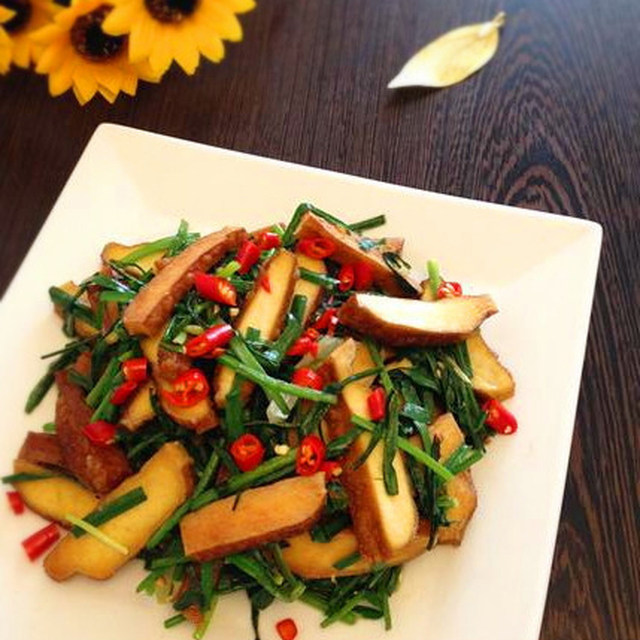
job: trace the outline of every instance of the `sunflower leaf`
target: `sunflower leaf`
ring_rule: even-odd
[[[506,14],[501,11],[492,21],[459,27],[442,35],[417,52],[404,66],[398,75],[387,86],[391,89],[415,86],[438,88],[446,87],[461,82],[479,70],[491,60],[497,50],[499,42],[499,29],[504,25]]]

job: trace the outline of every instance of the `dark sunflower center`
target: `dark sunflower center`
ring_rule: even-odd
[[[16,33],[28,23],[32,13],[32,8],[30,0],[0,0],[0,5],[10,10],[15,12],[15,15],[8,21],[2,25],[5,30],[10,33]]]
[[[164,23],[178,23],[195,12],[200,0],[145,0],[145,5],[150,14],[157,20]]]
[[[116,57],[122,50],[126,42],[126,36],[112,36],[104,33],[101,26],[112,7],[102,5],[95,10],[76,19],[71,30],[71,42],[76,51],[84,58],[93,62],[102,62]]]

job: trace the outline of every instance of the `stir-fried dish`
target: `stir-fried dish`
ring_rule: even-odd
[[[29,432],[5,482],[14,486],[7,496],[16,514],[27,506],[52,522],[22,542],[30,559],[46,553],[44,569],[53,580],[64,581],[78,574],[103,581],[135,557],[143,561],[147,575],[136,589],[174,608],[164,626],[193,623],[195,638],[203,638],[220,597],[235,591],[247,592],[257,635],[259,613],[275,600],[304,602],[323,612],[322,626],[379,618],[387,629],[393,624],[388,600],[399,584],[402,564],[440,545],[460,545],[477,503],[470,468],[483,457],[491,435],[514,433],[518,423],[501,402],[513,395],[515,381],[480,334],[480,325],[498,310],[490,295],[466,295],[459,283],[443,279],[437,264],[429,261],[426,276],[421,278],[402,257],[404,239],[368,237],[370,230],[385,223],[383,215],[350,225],[308,204],[302,204],[286,226],[279,223],[253,232],[229,227],[202,237],[183,222],[175,236],[130,246],[110,242],[104,247],[99,270],[81,282],[51,287],[49,293],[68,340],[61,349],[45,355],[49,367],[28,398],[26,410],[32,412],[53,385],[58,391],[54,418],[39,432]],[[296,637],[295,620],[285,619],[276,626],[282,639]]]

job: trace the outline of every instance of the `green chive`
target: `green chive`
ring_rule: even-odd
[[[178,625],[185,621],[186,621],[186,617],[182,614],[177,614],[165,620],[163,624],[165,629],[169,629]]]
[[[231,261],[216,270],[215,274],[220,277],[224,278],[228,278],[235,274],[241,266],[239,262],[235,260],[231,260]]]
[[[337,399],[336,395],[286,382],[280,379],[274,378],[249,367],[228,355],[221,355],[218,360],[219,363],[226,366],[262,387],[266,391],[283,393],[317,402],[323,402],[331,404],[337,404]]]
[[[378,215],[352,224],[348,226],[351,231],[360,233],[363,231],[368,230],[379,227],[386,224],[386,219],[385,215]]]
[[[303,267],[299,267],[299,274],[301,279],[308,281],[312,283],[323,287],[331,291],[335,289],[339,283],[339,280],[318,272],[307,269]]]
[[[43,480],[55,477],[62,477],[61,474],[47,473],[30,473],[25,472],[21,473],[17,473],[4,476],[1,478],[2,484],[13,484],[21,482],[36,481]]]
[[[229,346],[231,350],[240,362],[259,374],[266,375],[263,368],[245,342],[240,336],[236,336],[230,341]],[[289,408],[281,393],[277,390],[264,388],[265,392],[268,398],[276,403],[281,412],[288,414]]]
[[[341,570],[345,569],[351,566],[360,560],[362,556],[358,551],[356,551],[348,555],[335,562],[332,566],[336,569]]]
[[[107,302],[126,303],[130,302],[135,296],[135,292],[113,291],[103,291],[100,295],[99,299],[103,302]]]
[[[388,403],[388,414],[386,420],[384,434],[383,469],[383,477],[386,491],[388,495],[397,495],[399,490],[398,487],[397,475],[393,464],[397,452],[399,433],[398,435],[399,423],[399,401],[397,393],[393,392]]]
[[[57,359],[49,365],[45,374],[36,384],[28,396],[25,407],[25,412],[30,413],[39,405],[55,381],[55,372],[60,371],[76,360],[83,347],[66,351]]]
[[[432,295],[437,298],[438,289],[442,281],[440,274],[439,266],[437,261],[433,260],[429,260],[427,263],[427,270],[429,278],[429,283]]]
[[[380,380],[384,388],[387,395],[390,395],[394,389],[393,384],[388,371],[386,369],[377,345],[373,341],[368,339],[365,343],[368,349],[376,368],[380,369]]]
[[[96,384],[87,396],[85,402],[91,407],[95,409],[108,391],[109,387],[113,386],[113,380],[120,368],[120,363],[116,357],[113,357],[108,364],[102,375],[98,380]]]
[[[55,434],[56,432],[56,424],[53,422],[46,422],[42,427],[42,431],[46,433]]]
[[[102,543],[123,555],[129,555],[129,551],[125,546],[114,540],[92,525],[85,521],[70,514],[65,515],[65,519],[75,527],[78,527],[86,532]]]
[[[450,480],[455,476],[447,468],[424,451],[410,442],[406,439],[402,437],[398,437],[398,447],[429,468],[445,482]],[[352,423],[359,427],[371,432],[375,431],[376,425],[372,422],[357,416],[352,416]]]
[[[282,456],[277,456],[264,462],[254,469],[250,471],[238,474],[232,477],[223,484],[203,492],[197,498],[192,501],[191,510],[196,510],[209,503],[224,497],[235,494],[250,487],[257,486],[263,482],[264,478],[275,472],[287,470],[287,472],[293,471],[297,454],[297,449],[291,449],[288,453]]]
[[[49,292],[50,299],[54,305],[61,307],[64,313],[87,323],[94,328],[98,329],[100,328],[95,315],[91,308],[84,304],[78,301],[77,296],[70,294],[58,287],[50,287]],[[82,293],[81,289],[78,293]]]
[[[99,507],[84,518],[85,523],[95,526],[99,526],[139,505],[147,500],[146,493],[142,487],[136,487],[136,488]],[[83,536],[87,531],[80,527],[73,527],[70,532],[77,538]]]

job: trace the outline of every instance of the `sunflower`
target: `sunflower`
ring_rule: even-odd
[[[11,63],[13,43],[2,25],[6,25],[15,16],[15,12],[9,10],[2,6],[0,6],[0,74],[4,74],[8,72]]]
[[[52,15],[61,8],[50,0],[0,0],[0,8],[8,9],[13,12],[13,17],[3,25],[5,30],[9,35],[12,41],[12,60],[18,67],[28,68],[32,61],[36,62],[42,48],[31,40],[30,35],[33,31],[49,23]]]
[[[127,56],[127,37],[107,35],[102,29],[102,24],[113,8],[102,0],[75,0],[70,6],[56,14],[52,23],[36,31],[31,37],[44,48],[36,66],[36,72],[49,75],[49,88],[51,95],[58,96],[71,88],[82,106],[98,93],[112,103],[121,91],[130,95],[135,95],[139,78],[151,81],[159,81],[159,75],[151,73],[147,65],[137,65],[129,62]]]
[[[115,36],[129,35],[129,59],[133,64],[147,60],[155,73],[164,74],[174,59],[187,74],[192,75],[198,67],[201,55],[213,62],[220,62],[224,56],[223,40],[238,41],[242,40],[242,28],[235,14],[251,10],[255,5],[254,0],[111,0],[114,9],[104,22],[104,31]]]

